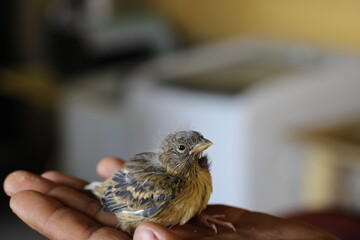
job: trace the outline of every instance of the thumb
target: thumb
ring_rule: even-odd
[[[143,222],[145,223],[140,224],[135,231],[133,239],[136,240],[180,240],[180,238],[173,233],[168,229],[158,224],[150,222]]]

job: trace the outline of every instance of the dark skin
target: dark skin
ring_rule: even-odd
[[[56,240],[65,239],[90,240],[131,239],[126,234],[115,228],[117,221],[113,215],[101,211],[101,206],[99,202],[83,193],[82,189],[87,183],[86,181],[54,171],[44,173],[40,176],[24,171],[17,171],[10,174],[4,181],[5,192],[10,196],[10,207],[25,223],[48,238]],[[232,223],[238,231],[234,232],[230,229],[219,226],[219,233],[215,234],[211,228],[203,227],[194,220],[182,226],[176,226],[169,230],[157,224],[148,222],[143,223],[135,230],[134,239],[158,239],[164,240],[195,239],[312,239],[336,240],[337,238],[322,230],[302,222],[284,219],[269,215],[223,205],[209,205],[205,211],[208,215],[221,213],[226,215],[225,220]],[[115,158],[105,158],[98,164],[97,171],[101,177],[108,178],[123,164],[122,160]]]

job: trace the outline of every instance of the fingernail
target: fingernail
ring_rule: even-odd
[[[16,184],[24,182],[25,178],[24,174],[20,171],[15,171],[17,172],[10,173],[5,179],[3,185],[3,187],[7,195],[12,196],[16,192],[14,188],[14,184]]]
[[[20,171],[15,172],[13,174],[14,180],[15,180],[20,183],[24,182],[25,178],[25,176],[24,172]]]
[[[155,234],[155,233],[150,230],[151,229],[144,228],[143,229],[142,228],[140,232],[139,230],[136,234],[135,233],[134,240],[141,240],[139,239],[146,240],[159,240]]]
[[[147,230],[145,230],[144,232],[143,230],[143,235],[141,239],[150,240],[158,240],[157,236],[151,231]]]

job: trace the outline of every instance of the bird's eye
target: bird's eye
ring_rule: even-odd
[[[186,147],[185,145],[179,145],[177,146],[177,150],[179,153],[183,153],[185,151]]]

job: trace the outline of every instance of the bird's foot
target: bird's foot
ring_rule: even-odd
[[[212,228],[215,232],[216,233],[218,232],[217,229],[216,225],[224,226],[225,227],[230,228],[235,232],[236,232],[236,228],[234,226],[231,222],[227,222],[220,219],[226,218],[224,214],[210,215],[203,213],[202,213],[196,217],[197,222],[198,221],[205,226],[208,227]]]

